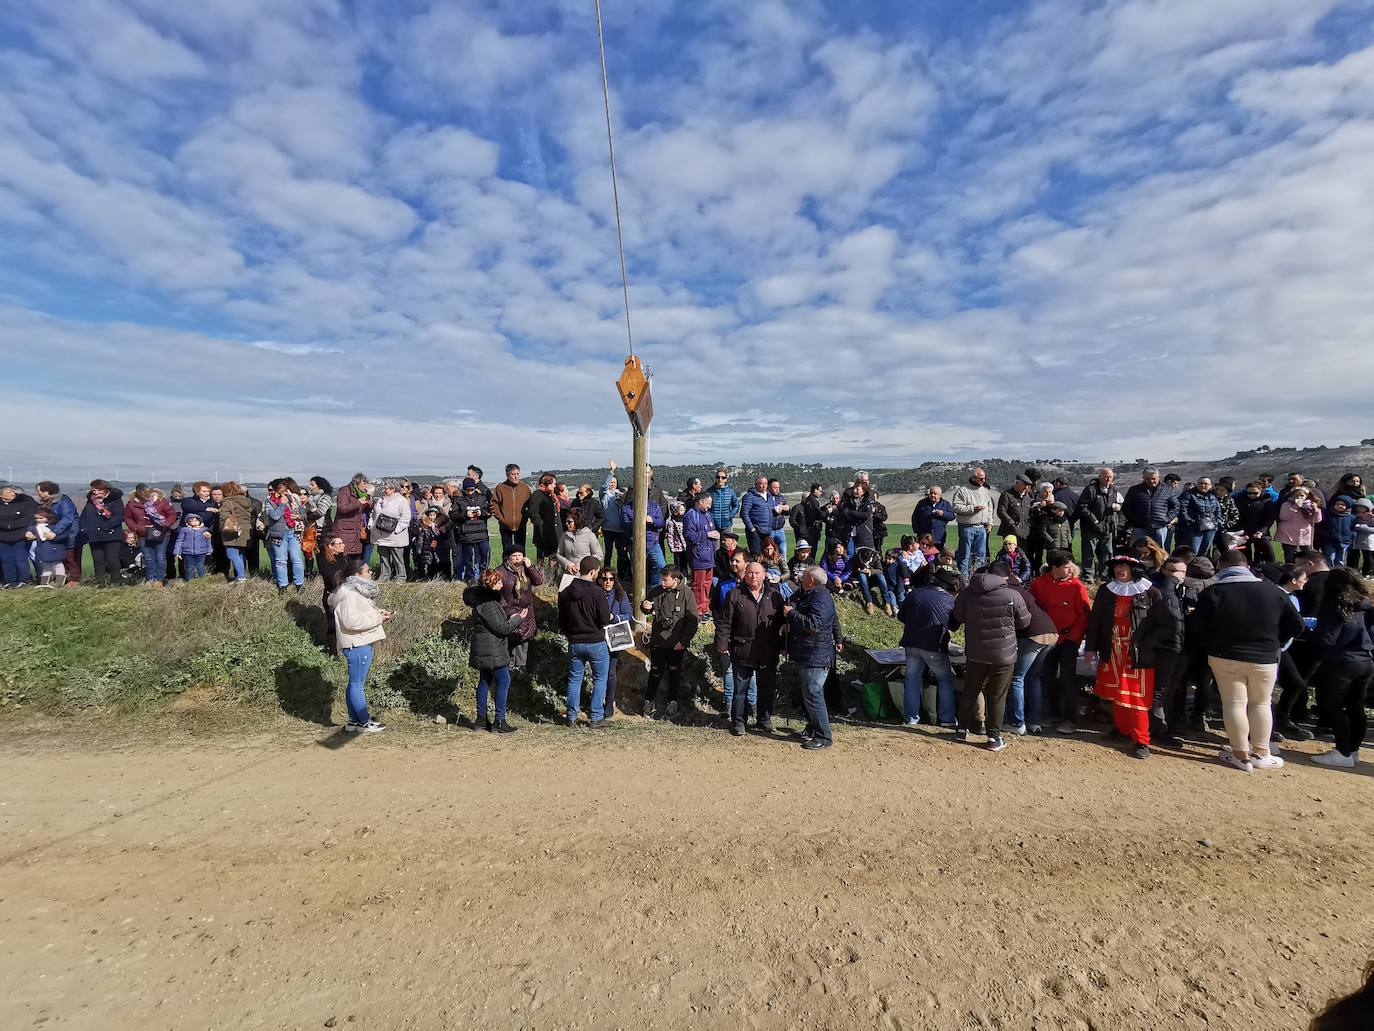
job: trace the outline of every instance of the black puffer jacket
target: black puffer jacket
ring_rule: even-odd
[[[1246,534],[1267,536],[1277,517],[1278,505],[1262,491],[1258,497],[1252,498],[1243,493],[1234,499],[1238,514],[1237,530]]]
[[[776,662],[781,651],[783,628],[785,624],[784,605],[780,590],[765,581],[757,603],[744,583],[739,584],[727,595],[718,615],[715,633],[715,646],[718,653],[727,650],[734,663],[751,667],[770,666]]]
[[[1126,493],[1123,509],[1129,526],[1135,528],[1158,529],[1168,525],[1179,516],[1180,496],[1169,484],[1161,482],[1152,488],[1143,483],[1134,484]]]
[[[987,573],[981,573],[972,577],[968,588],[957,596],[950,622],[951,630],[965,625],[965,653],[969,660],[1001,666],[1014,664],[1018,651],[1017,636],[1031,626],[1031,614],[1021,594],[1007,586],[1006,578]]]
[[[1098,479],[1094,479],[1086,485],[1079,497],[1075,513],[1084,533],[1095,536],[1114,535],[1121,525],[1122,511],[1111,506],[1124,504],[1124,497],[1114,484],[1104,488]]]
[[[0,499],[0,542],[9,543],[16,543],[24,540],[24,535],[34,523],[34,516],[38,508],[37,501],[20,491],[11,502]]]
[[[488,671],[510,666],[508,638],[522,623],[520,615],[507,615],[502,606],[500,592],[478,585],[464,590],[463,601],[472,608],[472,634],[469,649],[469,666],[482,671]]]
[[[1183,651],[1185,638],[1185,598],[1189,589],[1184,582],[1169,577],[1157,588],[1159,596],[1146,612],[1135,631],[1133,639],[1138,662],[1142,668],[1151,668],[1156,665],[1158,652],[1178,654]]]

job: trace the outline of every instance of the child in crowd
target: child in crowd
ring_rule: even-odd
[[[844,544],[839,540],[834,540],[827,555],[822,559],[821,566],[828,576],[828,586],[832,592],[838,593],[844,590],[850,574],[850,564]]]
[[[143,582],[146,578],[144,558],[136,535],[131,531],[125,531],[124,541],[120,548],[119,555],[120,576],[123,583],[128,584]]]
[[[178,532],[173,549],[173,556],[182,559],[185,580],[204,577],[206,569],[206,559],[213,549],[213,536],[204,526],[203,519],[198,515],[192,514],[186,516],[184,524]]]
[[[442,511],[436,507],[430,507],[421,514],[416,525],[416,532],[413,544],[414,553],[413,557],[417,579],[431,579],[436,576],[440,558],[439,553],[443,534],[441,524]]]
[[[1349,556],[1350,567],[1368,578],[1374,577],[1374,503],[1367,498],[1355,498],[1352,506],[1355,518],[1353,527],[1354,539]]]
[[[1008,534],[1003,541],[1003,545],[994,558],[993,562],[1003,561],[1009,566],[1016,577],[1024,583],[1030,579],[1032,572],[1030,560],[1025,553],[1020,550],[1018,538],[1013,534]]]
[[[37,511],[34,516],[35,522],[29,532],[32,538],[31,559],[39,568],[39,587],[62,587],[66,581],[66,572],[64,564],[66,549],[65,542],[58,540],[50,525],[58,521],[53,510],[44,508]]]

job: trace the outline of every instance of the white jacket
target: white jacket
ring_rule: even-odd
[[[369,644],[385,639],[381,609],[373,602],[356,591],[346,582],[334,592],[330,599],[336,630],[338,650]]]
[[[379,496],[374,501],[369,520],[369,533],[371,541],[377,546],[392,547],[407,547],[410,541],[411,505],[409,499],[399,493],[394,493],[389,496]],[[375,529],[377,518],[383,514],[394,516],[397,520],[396,529],[389,534],[383,534]]]
[[[962,526],[977,525],[992,526],[997,501],[988,485],[978,488],[966,483],[955,488],[950,499],[958,524]],[[972,508],[982,505],[982,510],[975,513]]]

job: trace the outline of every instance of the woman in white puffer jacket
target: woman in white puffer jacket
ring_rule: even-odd
[[[373,658],[373,643],[385,639],[384,623],[392,614],[378,606],[379,588],[372,578],[370,567],[360,559],[352,559],[345,568],[344,578],[329,599],[336,630],[337,646],[346,661],[348,673],[346,700],[348,716],[344,731],[354,733],[374,733],[385,729],[383,725],[371,719],[367,706],[364,689]]]

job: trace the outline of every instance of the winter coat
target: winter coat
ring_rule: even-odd
[[[117,489],[112,489],[102,502],[111,514],[107,517],[101,516],[98,511],[90,493],[88,493],[85,506],[82,510],[79,519],[81,531],[88,543],[103,543],[123,540],[124,505],[121,492]]]
[[[941,652],[947,651],[949,636],[949,622],[956,600],[955,596],[936,584],[928,584],[908,592],[897,615],[903,626],[903,632],[899,646]]]
[[[572,532],[564,531],[561,537],[557,553],[559,564],[566,571],[575,575],[579,575],[581,559],[590,555],[600,560],[603,556],[601,545],[595,533],[588,528],[584,527]]]
[[[1329,610],[1322,611],[1318,614],[1316,627],[1312,636],[1313,645],[1322,659],[1331,660],[1367,659],[1374,658],[1374,608],[1366,598],[1359,609],[1344,619]]]
[[[410,541],[410,528],[413,512],[410,500],[397,492],[389,496],[382,495],[375,498],[368,518],[369,538],[377,547],[406,548]],[[384,515],[396,518],[396,526],[388,534],[378,529],[378,519]]]
[[[875,544],[875,529],[874,525],[875,507],[871,496],[866,494],[861,499],[849,494],[842,499],[838,513],[837,520],[841,535],[847,546],[849,539],[853,539],[855,549],[862,547],[874,548]]]
[[[1018,638],[1031,638],[1047,645],[1057,643],[1059,638],[1058,629],[1052,617],[1039,606],[1026,584],[1009,582],[1009,588],[1020,595],[1030,615],[1030,624],[1022,631],[1018,632]]]
[[[1048,506],[1040,506],[1032,511],[1031,524],[1030,543],[1047,551],[1053,550],[1072,551],[1074,532],[1073,523],[1067,515],[1056,515],[1056,510]]]
[[[307,520],[305,510],[296,496],[285,494],[277,501],[270,496],[264,506],[265,537],[269,542],[282,540],[288,536],[297,534],[298,528],[302,533]],[[287,511],[291,513],[291,521],[294,525],[289,525],[286,516]]]
[[[603,482],[600,498],[603,511],[603,520],[602,527],[603,533],[623,533],[627,528],[622,511],[622,497],[619,491],[614,492],[610,491],[610,480],[613,474],[608,473]]]
[[[613,591],[606,592],[606,596],[612,623],[619,622],[633,622],[633,604],[630,595],[622,590],[618,595]]]
[[[520,480],[514,486],[504,481],[492,489],[490,504],[491,515],[497,519],[500,524],[513,531],[518,531],[528,517],[527,509],[533,494],[529,485]]]
[[[650,590],[648,599],[652,604],[652,626],[650,636],[650,649],[674,649],[679,643],[685,648],[689,646],[697,630],[699,623],[695,600],[687,580],[683,578],[676,588],[670,590],[662,586]]]
[[[605,521],[605,510],[599,499],[592,493],[583,498],[574,498],[571,507],[580,510],[583,514],[585,527],[595,534],[603,528]]]
[[[1353,528],[1354,536],[1353,549],[1363,551],[1374,551],[1374,515],[1369,514],[1361,515],[1357,513]]]
[[[335,500],[335,514],[331,529],[343,542],[346,555],[357,556],[362,553],[363,547],[361,532],[366,524],[370,499],[366,501],[358,497],[352,485],[340,489]],[[222,506],[221,519],[224,511]]]
[[[1169,576],[1158,588],[1158,596],[1145,614],[1133,636],[1133,643],[1140,667],[1153,668],[1157,663],[1157,655],[1161,653],[1180,654],[1184,651],[1186,616],[1184,600],[1187,587],[1181,582]]]
[[[992,490],[986,484],[976,488],[967,483],[956,487],[951,496],[950,501],[959,526],[991,526],[996,502]],[[981,506],[981,510],[975,513],[973,508]]]
[[[23,493],[17,493],[12,501],[0,500],[0,543],[17,543],[25,540],[25,535],[34,524],[34,516],[39,507],[35,499]]]
[[[717,540],[708,534],[718,533],[715,523],[709,512],[694,507],[688,510],[684,518],[684,534],[688,548],[688,562],[693,571],[712,569],[714,565]]]
[[[764,582],[758,601],[750,592],[747,585],[740,584],[727,595],[720,609],[715,630],[715,647],[718,652],[728,651],[733,663],[753,668],[771,666],[776,663],[783,647],[784,603],[781,593],[772,583]]]
[[[766,535],[772,531],[774,514],[772,508],[776,502],[766,493],[761,493],[755,488],[750,488],[744,495],[741,503],[740,514],[747,532]]]
[[[742,500],[732,486],[727,484],[711,486],[707,491],[712,497],[711,515],[718,530],[723,531],[730,529],[741,512]]]
[[[1315,539],[1315,526],[1324,519],[1322,509],[1309,500],[1302,508],[1291,499],[1285,501],[1280,505],[1278,515],[1278,527],[1273,539],[1278,543],[1293,546],[1311,546]]]
[[[842,583],[848,580],[850,572],[850,561],[844,556],[827,555],[820,563],[821,568],[826,572],[832,582],[836,580]]]
[[[943,498],[937,503],[926,497],[918,501],[912,513],[911,520],[913,531],[918,537],[923,534],[929,533],[938,546],[945,540],[948,523],[955,521],[955,513],[951,503]]]
[[[784,529],[787,524],[787,518],[790,513],[790,505],[783,494],[771,492],[767,495],[771,522],[771,530],[775,532]],[[779,512],[774,510],[779,506],[784,506],[788,507],[788,512]]]
[[[648,503],[648,519],[652,521],[646,524],[646,549],[652,549],[658,546],[660,537],[665,525],[664,515],[661,506],[651,498]],[[632,504],[626,503],[621,507],[627,521],[627,527],[633,527],[636,518]]]
[[[835,661],[838,646],[842,644],[842,634],[834,600],[830,592],[822,586],[804,590],[791,597],[792,611],[787,617],[787,630],[786,641],[789,657],[802,668],[829,668]]]
[[[1031,614],[1021,594],[1008,587],[1004,578],[987,573],[973,575],[968,586],[957,598],[951,614],[951,629],[965,626],[965,653],[968,660],[998,666],[1014,665],[1018,650],[1017,636],[1031,626]]]
[[[1103,585],[1094,598],[1084,638],[1084,651],[1097,653],[1104,663],[1111,652],[1116,600],[1118,596]],[[1135,639],[1140,625],[1149,609],[1160,597],[1159,589],[1151,588],[1131,597],[1131,635],[1132,667],[1138,664]]]
[[[472,632],[469,645],[469,666],[480,671],[490,671],[506,667],[510,665],[509,637],[521,623],[521,616],[507,614],[502,605],[500,592],[479,585],[464,590],[463,600],[472,610]]]
[[[451,527],[456,543],[472,545],[488,542],[490,538],[488,525],[489,511],[485,498],[475,492],[471,497],[461,495],[453,497],[450,507],[450,517]]]
[[[1189,532],[1198,533],[1208,532],[1201,527],[1204,521],[1210,522],[1213,530],[1222,530],[1221,501],[1211,493],[1193,489],[1182,494],[1179,511],[1179,524],[1181,529],[1186,527]]]
[[[1018,493],[1014,488],[1010,488],[1000,494],[995,511],[999,521],[998,533],[1002,536],[1013,534],[1022,540],[1028,540],[1030,527],[1030,514],[1033,498],[1029,491],[1023,494]]]
[[[683,505],[680,501],[674,500],[668,503],[668,513],[665,523],[662,542],[666,552],[673,556],[680,555],[686,551],[688,546],[686,541],[684,524],[685,510]]]
[[[503,562],[496,568],[502,577],[501,600],[505,612],[509,615],[515,615],[522,609],[527,609],[527,615],[512,634],[520,641],[527,641],[533,639],[537,632],[535,613],[535,597],[532,588],[542,585],[545,580],[537,565],[531,564],[522,569],[529,586],[523,590],[518,589],[516,573],[512,571],[506,563]]]
[[[1068,518],[1071,522],[1075,518],[1079,495],[1070,486],[1064,486],[1053,491],[1053,500],[1064,504]]]
[[[1347,511],[1340,514],[1329,508],[1325,511],[1317,533],[1317,539],[1319,543],[1333,545],[1340,547],[1348,547],[1353,544],[1355,537],[1354,527],[1356,519],[1355,514],[1350,508],[1351,499],[1342,495],[1347,505]]]
[[[55,540],[63,544],[65,550],[75,549],[81,539],[79,515],[71,498],[62,494],[50,507],[56,519],[51,526],[55,536]]]
[[[527,508],[534,542],[538,551],[545,553],[554,553],[558,548],[563,528],[557,501],[546,490],[535,490],[531,495]]]
[[[177,532],[173,550],[174,556],[203,556],[211,554],[213,550],[211,539],[206,536],[208,532],[204,526],[196,527],[182,526]]]
[[[1220,508],[1219,525],[1221,530],[1228,531],[1236,530],[1239,521],[1239,510],[1235,500],[1231,495],[1223,492],[1217,495]]]
[[[1243,493],[1234,498],[1238,513],[1238,521],[1234,529],[1256,538],[1267,537],[1278,515],[1278,505],[1262,491],[1257,498],[1251,498]]]
[[[135,500],[126,504],[124,509],[125,525],[140,541],[144,541],[150,527],[154,521],[150,516],[145,502]],[[176,512],[167,500],[163,499],[153,503],[153,510],[160,519],[167,536],[171,536],[174,532],[178,519]]]
[[[369,644],[385,639],[382,611],[374,601],[365,595],[366,588],[359,584],[371,584],[356,577],[349,577],[330,597],[329,604],[334,616],[338,651]]]
[[[307,521],[315,525],[318,533],[326,532],[330,524],[330,518],[334,505],[334,498],[329,494],[320,490],[309,491],[305,515]]]
[[[1144,529],[1159,529],[1168,525],[1179,517],[1179,494],[1168,484],[1161,482],[1152,488],[1143,483],[1138,483],[1127,489],[1123,510],[1129,527]]]
[[[991,561],[995,562],[1005,562],[1011,569],[1013,575],[1019,580],[1023,582],[1030,579],[1032,572],[1029,559],[1024,550],[1018,548],[1014,554],[1010,553],[1004,544]]]
[[[250,499],[243,495],[233,495],[223,499],[220,505],[218,530],[221,541],[226,547],[245,548],[250,544],[252,533],[252,509]],[[237,523],[237,534],[230,534],[227,530],[227,524]],[[344,537],[346,546],[348,538]]]
[[[32,547],[32,559],[37,562],[44,563],[62,562],[65,558],[66,548],[64,541],[55,537],[50,540],[44,540],[38,539],[38,525],[28,527],[28,532],[32,532],[35,537]],[[47,529],[52,530],[51,525],[46,525]]]
[[[200,516],[203,524],[203,529],[208,530],[213,534],[217,531],[218,527],[219,514],[218,507],[213,499],[209,498],[203,501],[194,495],[183,498],[181,505],[181,525],[185,525],[186,519],[192,515]]]
[[[1187,622],[1186,635],[1210,656],[1250,663],[1278,663],[1283,643],[1297,636],[1304,630],[1302,619],[1285,592],[1273,583],[1255,576],[1247,570],[1227,576],[1232,570],[1224,570],[1211,585],[1201,592],[1197,606]]]
[[[818,550],[821,545],[820,537],[824,529],[825,515],[819,499],[808,495],[792,508],[789,519],[796,540],[804,540]]]
[[[1085,636],[1091,603],[1086,587],[1077,576],[1062,580],[1055,580],[1048,570],[1034,579],[1029,586],[1030,592],[1040,607],[1054,622],[1061,643],[1066,641],[1081,642]]]
[[[1114,485],[1104,488],[1099,480],[1095,479],[1085,486],[1078,499],[1075,514],[1085,535],[1098,537],[1106,535],[1113,537],[1122,525],[1125,497]]]
[[[732,562],[733,552],[727,551],[723,542],[716,549],[714,555],[714,576],[719,580],[734,579],[734,574],[732,568]],[[735,550],[739,550],[737,546]]]

